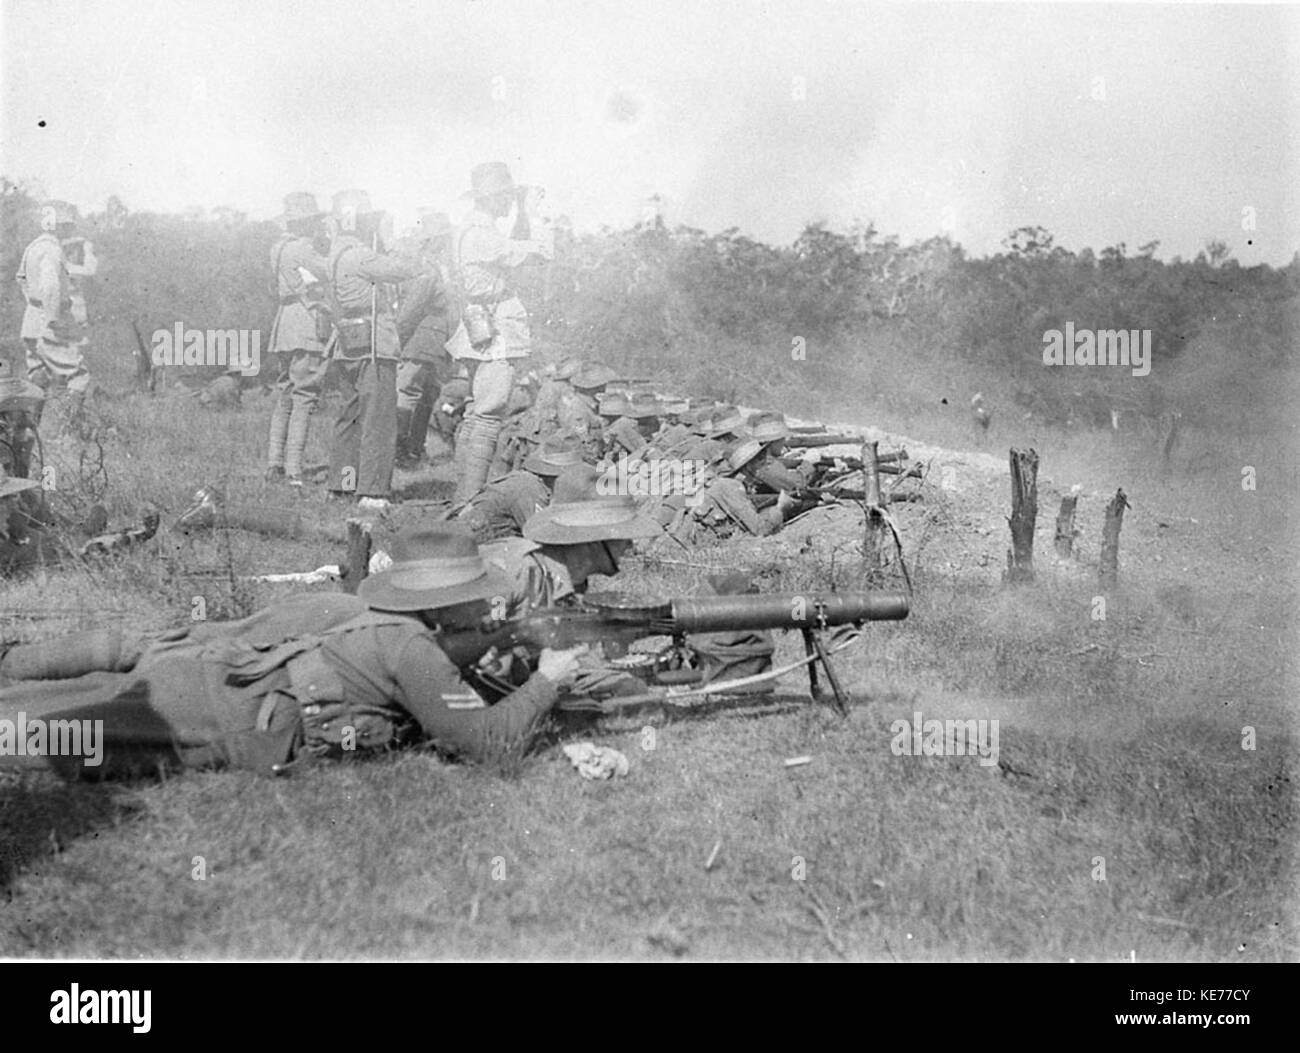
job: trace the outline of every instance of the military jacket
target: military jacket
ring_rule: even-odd
[[[328,278],[329,260],[315,251],[311,238],[291,236],[279,239],[271,249],[271,262],[280,306],[275,319],[269,346],[271,352],[302,350],[324,354],[326,344],[318,338],[315,319],[307,304],[320,301]]]

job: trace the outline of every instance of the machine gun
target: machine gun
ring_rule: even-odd
[[[684,650],[686,634],[772,629],[799,629],[804,639],[806,664],[813,698],[831,703],[841,715],[847,715],[847,701],[820,634],[826,629],[878,620],[900,620],[909,616],[909,598],[901,593],[809,593],[683,597],[649,603],[617,593],[591,595],[572,608],[541,608],[512,621],[488,620],[476,628],[443,633],[438,642],[451,661],[462,670],[471,667],[494,648],[500,653],[521,646],[531,651],[547,647],[561,649],[585,643],[602,643],[609,658],[625,655],[631,642],[651,636],[670,636],[678,653]],[[696,670],[678,668],[638,675],[661,687],[678,686],[701,680]],[[816,666],[821,665],[832,690],[828,697],[820,687]]]

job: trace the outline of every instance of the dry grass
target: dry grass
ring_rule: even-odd
[[[1006,482],[997,476],[898,510],[910,555],[920,552],[915,609],[907,623],[873,625],[840,665],[858,700],[847,721],[808,703],[756,716],[738,710],[656,724],[651,750],[636,721],[594,734],[631,758],[629,779],[583,783],[552,744],[501,773],[445,764],[423,751],[308,768],[280,780],[223,772],[90,786],[65,786],[46,776],[0,777],[0,953],[19,956],[231,958],[691,958],[933,960],[1295,960],[1300,951],[1294,908],[1296,826],[1292,583],[1267,572],[1268,551],[1241,544],[1232,532],[1244,522],[1280,555],[1292,541],[1266,488],[1253,508],[1221,486],[1208,506],[1186,476],[1162,483],[1155,473],[1130,487],[1136,510],[1125,526],[1123,588],[1093,620],[1095,544],[1076,565],[1048,560],[1051,509],[1041,509],[1039,582],[1010,592],[999,586]],[[109,564],[52,569],[43,579],[7,583],[5,606],[72,608],[67,620],[9,620],[4,631],[31,639],[118,617],[160,626],[188,620],[194,595],[204,595],[210,615],[235,616],[288,590],[230,585],[231,574],[309,568],[339,559],[337,547],[234,536],[181,543],[167,537]],[[252,395],[239,413],[205,416],[186,401],[126,396],[111,402],[109,510],[115,522],[135,517],[146,500],[175,516],[199,482],[219,482],[248,502],[289,501],[258,480],[267,410]],[[750,566],[770,590],[853,585],[859,520],[846,512],[806,519],[789,536],[686,554],[666,548],[627,569],[628,587],[672,593],[697,589],[708,567]],[[889,724],[920,710],[926,717],[1000,720],[1000,767],[969,757],[896,757]],[[1045,443],[1044,467],[1066,486],[1069,456],[1111,485],[1076,437]],[[311,492],[301,501],[321,523],[339,523],[345,513]],[[918,406],[913,432],[962,447]],[[1200,518],[1207,528],[1159,527],[1148,509]],[[1082,526],[1095,538],[1100,509],[1085,501]],[[1242,726],[1257,728],[1258,749],[1241,749]],[[788,770],[782,760],[802,753],[813,763]],[[798,639],[783,639],[777,659],[794,653]]]

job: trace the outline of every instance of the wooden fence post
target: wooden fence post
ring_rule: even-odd
[[[1022,451],[1012,448],[1010,452],[1010,468],[1012,487],[1012,513],[1009,519],[1012,545],[1007,554],[1007,568],[1003,576],[1003,582],[1026,582],[1034,580],[1033,557],[1033,542],[1037,511],[1037,471],[1039,459],[1035,450]]]
[[[1103,588],[1112,588],[1117,584],[1119,539],[1122,523],[1124,510],[1131,507],[1124,492],[1121,487],[1106,507],[1099,567],[1099,579]]]
[[[1057,556],[1063,559],[1068,559],[1072,554],[1072,548],[1076,533],[1074,523],[1078,493],[1072,493],[1062,498],[1060,508],[1056,519],[1054,543]]]
[[[355,594],[361,581],[368,575],[372,541],[369,522],[361,519],[348,519],[347,524],[347,546],[344,566],[342,568],[341,582],[343,591]]]
[[[864,442],[861,451],[864,481],[865,531],[863,549],[865,576],[869,579],[878,575],[883,567],[883,556],[888,530],[883,515],[879,477],[878,442]]]

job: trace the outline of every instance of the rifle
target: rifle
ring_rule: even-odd
[[[879,459],[877,469],[878,473],[884,475],[897,475],[905,477],[920,477],[920,464],[914,464],[908,467],[900,463],[902,459],[887,454]],[[838,461],[823,459],[812,462],[823,475],[835,469],[839,463],[847,470],[833,477],[834,480],[861,473],[863,467],[861,459],[849,457]],[[798,459],[792,459],[793,463],[781,462],[788,467],[796,467],[802,462]]]
[[[784,441],[787,448],[815,448],[828,446],[845,445],[861,446],[862,440],[855,436],[823,434],[793,433]]]
[[[847,714],[847,702],[819,634],[830,627],[907,618],[910,607],[909,597],[901,593],[865,592],[861,593],[802,593],[684,597],[645,604],[617,593],[589,596],[573,608],[540,608],[514,621],[487,620],[473,628],[441,633],[438,643],[456,667],[467,669],[494,648],[503,653],[519,645],[533,651],[545,647],[563,649],[586,643],[602,643],[610,656],[622,655],[633,641],[651,636],[672,636],[676,650],[684,651],[686,634],[771,629],[798,629],[803,636],[813,698],[831,703],[842,716]],[[652,683],[664,685],[690,682],[689,671],[675,670],[652,675]],[[819,686],[816,668],[821,663],[833,691],[828,699]]]
[[[862,470],[862,458],[850,456],[839,458],[828,457],[823,455],[813,461],[814,465],[820,468],[834,467],[837,463],[855,470]],[[906,449],[877,454],[877,465],[892,464],[908,460],[909,456]],[[792,456],[796,466],[802,462],[802,457]],[[782,458],[784,464],[787,458]]]

